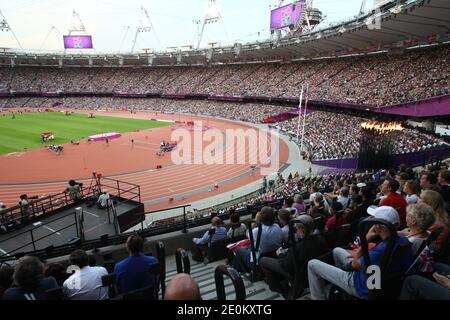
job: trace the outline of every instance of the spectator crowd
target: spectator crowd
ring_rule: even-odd
[[[308,82],[311,90],[309,99],[332,102],[361,104],[379,107],[424,99],[449,93],[448,81],[449,77],[448,58],[450,49],[448,45],[431,49],[413,51],[400,55],[392,56],[385,54],[368,57],[327,59],[284,64],[264,64],[188,67],[142,68],[60,68],[30,67],[0,68],[0,92],[64,92],[105,93],[109,92],[122,93],[201,94],[278,97],[297,98],[302,84]]]
[[[338,159],[358,157],[360,146],[360,140],[362,129],[361,124],[368,120],[360,117],[345,114],[317,111],[306,114],[304,142],[307,149],[310,154],[309,158],[315,160]],[[437,138],[410,128],[403,128],[403,130],[395,132],[395,136],[392,140],[394,150],[394,154],[402,154],[421,151],[436,147],[445,143]],[[275,124],[275,127],[285,132],[296,140],[298,124],[298,117],[293,119]]]
[[[109,110],[123,110],[160,112],[167,114],[190,114],[256,123],[260,123],[269,118],[288,112],[289,108],[282,106],[253,103],[244,103],[198,100],[147,99],[143,98],[102,98],[80,97],[78,98],[24,98],[0,99],[0,111],[3,103],[4,108],[6,103],[11,107],[19,108],[23,107],[44,109],[62,101],[62,105],[57,108]],[[368,120],[362,117],[339,113],[320,111],[314,111],[306,114],[304,141],[309,159],[314,160],[340,159],[357,157],[360,150],[361,124]],[[402,154],[427,150],[443,145],[444,141],[429,134],[422,133],[415,129],[405,127],[402,131],[396,132],[393,141],[394,154]],[[298,116],[286,121],[275,123],[274,127],[281,130],[296,139],[298,127]],[[303,128],[300,124],[300,134]]]
[[[247,239],[230,246],[232,252],[230,264],[244,276],[249,277],[256,264],[261,276],[269,285],[270,289],[288,298],[294,285],[295,269],[303,265],[301,280],[303,284],[301,292],[294,293],[298,298],[304,289],[309,287],[310,298],[320,300],[328,299],[333,285],[354,298],[367,299],[369,294],[361,241],[358,235],[358,226],[361,222],[375,218],[384,221],[384,225],[375,223],[367,232],[366,236],[372,265],[379,265],[390,241],[394,242],[394,248],[407,248],[394,256],[387,272],[404,277],[403,286],[396,297],[404,300],[427,299],[450,299],[450,244],[449,240],[450,220],[450,192],[449,188],[450,176],[449,165],[444,163],[441,167],[430,166],[423,171],[416,172],[403,166],[395,170],[383,170],[374,173],[334,175],[309,178],[291,175],[285,180],[280,175],[272,189],[262,195],[216,213],[219,215],[228,210],[234,211],[244,207],[255,206],[259,207],[252,226],[252,237],[246,231]],[[218,237],[209,239],[206,231],[202,242],[211,247],[226,237],[226,229]],[[297,232],[294,241],[287,233],[289,222],[294,219]],[[278,200],[282,207],[277,210],[272,206]],[[216,228],[217,215],[213,220],[212,228]],[[431,234],[437,232],[435,239]],[[335,237],[339,234],[345,238]],[[257,224],[263,227],[258,230]]]
[[[367,299],[369,295],[361,240],[358,236],[358,224],[373,219],[382,219],[383,223],[376,221],[366,233],[372,266],[380,264],[390,242],[395,248],[403,248],[402,254],[392,259],[388,272],[405,276],[397,298],[408,300],[421,299],[450,299],[450,245],[449,241],[450,221],[450,174],[448,162],[429,166],[419,172],[402,165],[396,169],[322,176],[300,176],[297,172],[285,178],[280,174],[273,183],[266,183],[260,195],[216,212],[212,212],[211,228],[200,237],[192,239],[195,249],[193,259],[209,264],[210,251],[216,243],[225,241],[228,245],[227,261],[246,278],[257,269],[260,280],[266,281],[271,289],[287,298],[298,297],[309,293],[311,299],[330,299],[331,284],[354,298]],[[59,297],[71,300],[101,300],[111,298],[112,287],[107,280],[114,273],[114,290],[123,295],[154,287],[157,275],[150,267],[159,263],[152,255],[144,255],[144,239],[133,233],[126,242],[128,257],[109,266],[97,266],[96,257],[80,249],[73,251],[66,262],[43,263],[37,257],[25,256],[15,261],[13,265],[4,264],[0,269],[0,296],[5,300],[43,300],[55,298],[55,292],[59,292]],[[179,274],[168,284],[165,295],[167,299],[201,299],[199,288],[194,279],[187,274]],[[239,211],[244,208],[259,207],[252,224],[241,223]],[[229,212],[231,224],[227,227],[220,216]],[[295,278],[301,283],[300,292],[292,292]],[[291,233],[290,220],[294,220],[295,233]],[[335,236],[345,230],[343,239]],[[437,236],[428,243],[433,232]],[[296,268],[302,268],[297,276]]]

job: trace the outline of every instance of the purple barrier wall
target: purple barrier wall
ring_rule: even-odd
[[[420,165],[434,158],[444,158],[450,156],[450,147],[445,147],[424,151],[398,155],[395,157],[394,164],[397,165],[403,164],[410,165]]]
[[[376,109],[372,106],[368,105],[364,105],[345,103],[338,103],[325,101],[311,100],[308,102],[312,105],[329,107],[333,107],[349,109],[366,110],[372,110]]]
[[[290,114],[295,115],[299,115],[300,113],[298,107],[297,109],[293,109],[288,112]],[[314,111],[315,110],[307,109],[306,112],[306,114],[313,113]],[[305,114],[304,108],[303,110],[302,108],[303,113],[302,111],[302,115]]]
[[[416,152],[404,154],[395,155],[394,160],[394,165],[399,166],[400,164],[404,164],[408,166],[416,166],[428,162],[434,158],[441,158],[450,157],[450,147],[446,146],[447,147],[442,147],[425,151]],[[312,163],[318,165],[327,167],[344,169],[345,168],[351,168],[356,169],[358,166],[358,158],[349,158],[345,159],[323,160],[313,160]]]
[[[138,98],[145,98],[147,95],[144,93],[114,93],[113,96],[115,97]]]
[[[94,96],[97,95],[93,92],[64,92],[63,96],[86,96],[91,97],[89,96]]]
[[[59,97],[60,95],[60,93],[56,92],[43,92],[41,95],[44,97]]]
[[[202,98],[206,99],[210,96],[207,94],[187,94],[186,96],[190,98]]]
[[[313,160],[312,163],[321,166],[335,168],[342,168],[340,169],[347,168],[351,168],[356,169],[358,164],[358,158],[347,158],[345,159],[322,160]]]
[[[399,115],[420,117],[437,116],[450,115],[450,95],[441,96],[432,98],[415,102],[390,106],[382,108],[373,109],[373,111],[378,113],[395,114]]]
[[[244,99],[245,98],[241,96],[217,95],[209,95],[208,100],[225,101],[243,101]]]
[[[339,174],[350,173],[355,170],[351,168],[340,168],[342,169],[336,168],[328,168],[330,169],[325,169],[320,172],[320,175],[334,175]]]
[[[183,94],[179,94],[175,93],[173,94],[162,94],[161,97],[164,98],[180,99],[184,99],[187,97]]]
[[[312,106],[319,106],[361,110],[366,110],[381,113],[420,117],[433,116],[441,116],[450,114],[450,95],[445,95],[419,101],[380,108],[374,106],[345,103],[340,103],[314,100],[310,100],[309,103]],[[298,103],[298,98],[275,97],[261,96],[245,96],[244,99],[251,101],[256,101],[279,102]]]

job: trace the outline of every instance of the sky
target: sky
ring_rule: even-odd
[[[73,23],[72,15],[73,9],[78,13],[88,33],[93,36],[94,50],[98,52],[130,52],[133,45],[136,27],[140,25],[140,9],[142,5],[147,11],[153,26],[153,31],[138,34],[135,49],[137,51],[148,48],[159,51],[169,47],[196,46],[198,25],[194,21],[201,20],[205,15],[208,0],[55,0],[0,0],[0,10],[5,17],[24,49],[43,50],[63,50],[62,34],[66,34]],[[270,10],[278,6],[279,0],[217,0],[221,18],[218,22],[206,25],[203,38],[200,47],[206,47],[213,42],[223,46],[237,42],[244,43],[264,40],[270,38]],[[362,0],[314,0],[314,7],[322,11],[326,17],[322,25],[323,27],[355,16],[359,11]],[[18,48],[19,46],[11,33],[0,30],[0,48]],[[373,0],[367,0],[367,10],[372,6]],[[286,0],[283,4],[289,4],[293,0]]]

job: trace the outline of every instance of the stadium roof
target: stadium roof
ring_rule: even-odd
[[[297,36],[293,36],[276,41],[257,42],[249,44],[241,44],[237,43],[233,46],[196,50],[174,48],[170,51],[158,52],[149,51],[133,54],[98,53],[73,51],[57,52],[22,51],[10,51],[6,49],[0,49],[0,65],[83,66],[152,66],[220,64],[293,61],[318,58],[366,54],[388,50],[393,51],[426,44],[448,42],[450,38],[450,22],[449,18],[450,0],[402,0],[392,2],[379,10],[374,10],[369,14],[356,17],[343,23]]]

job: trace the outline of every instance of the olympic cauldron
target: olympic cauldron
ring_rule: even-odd
[[[385,122],[369,121],[361,123],[360,147],[358,165],[358,170],[376,170],[384,168],[391,168],[394,161],[394,146],[393,142],[397,133],[403,130],[402,124],[395,122],[389,123]]]

